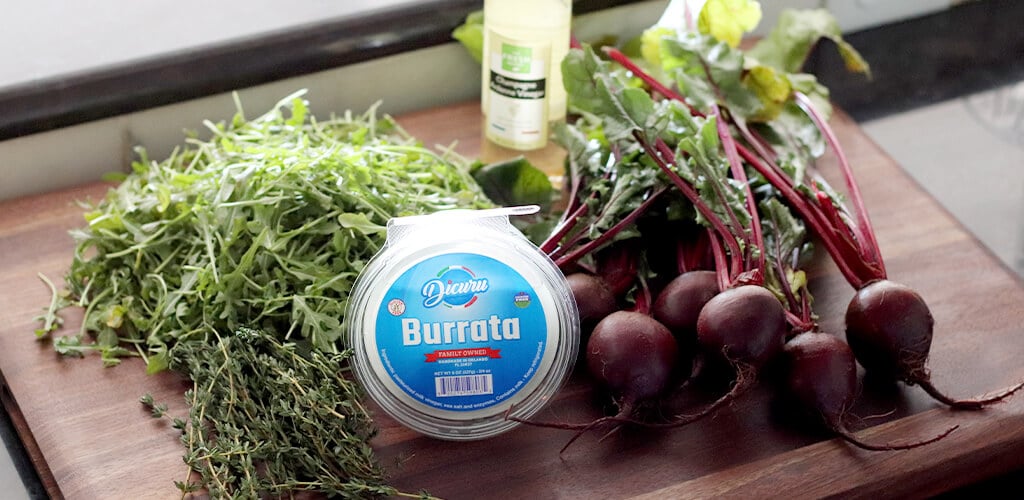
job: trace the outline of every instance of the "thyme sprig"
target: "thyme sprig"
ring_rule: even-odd
[[[267,332],[242,327],[232,335],[218,338],[215,343],[179,343],[170,351],[170,368],[191,378],[194,387],[184,394],[189,408],[187,419],[170,417],[165,404],[156,403],[149,394],[139,400],[150,409],[154,418],[170,418],[173,427],[180,430],[190,477],[175,483],[184,495],[204,490],[214,498],[267,498],[289,497],[301,491],[313,491],[340,498],[362,498],[384,496],[431,498],[427,495],[402,492],[386,485],[386,474],[376,461],[369,441],[375,433],[369,412],[360,404],[361,390],[346,374],[349,350],[334,354],[315,350],[304,352],[294,343],[283,342]]]

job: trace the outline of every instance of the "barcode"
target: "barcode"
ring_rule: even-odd
[[[435,377],[436,397],[442,397],[493,394],[493,389],[492,374],[481,374],[483,375],[459,376],[449,376]]]

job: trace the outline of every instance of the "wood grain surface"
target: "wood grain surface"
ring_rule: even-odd
[[[923,448],[900,452],[858,451],[808,426],[780,404],[767,381],[712,419],[671,431],[624,430],[599,443],[596,436],[585,436],[561,456],[558,451],[570,436],[565,431],[524,427],[485,441],[458,443],[430,439],[409,431],[378,411],[380,434],[373,443],[400,489],[425,490],[445,498],[710,497],[926,496],[1024,467],[1024,395],[981,412],[953,412],[940,407],[913,386],[866,384],[856,409],[861,438],[880,442],[932,436],[953,425],[961,426],[946,439]],[[67,231],[84,223],[76,200],[101,198],[107,186],[98,184],[0,203],[0,358],[6,402],[48,490],[54,498],[178,498],[173,482],[187,476],[176,432],[164,422],[151,419],[137,398],[148,391],[179,415],[186,411],[182,395],[189,382],[169,373],[149,377],[136,359],[106,370],[97,359],[61,359],[48,343],[34,341],[35,318],[49,302],[49,292],[36,273],[43,273],[58,283],[70,262],[73,245]],[[891,278],[916,288],[929,303],[937,323],[930,365],[936,385],[954,396],[969,397],[1005,388],[1024,377],[1024,289],[1020,281],[902,171],[843,114],[832,120],[858,174]],[[473,158],[480,150],[478,104],[468,103],[403,116],[398,121],[427,144],[456,145],[456,151]],[[853,292],[823,255],[808,271],[823,329],[841,335],[842,315]],[[581,374],[577,374],[538,418],[576,422],[588,421],[602,414],[601,405]],[[689,397],[672,403],[681,406],[713,397],[715,388],[696,386]],[[81,312],[66,313],[65,332],[79,329]],[[821,164],[826,177],[836,179],[834,162],[828,157]]]

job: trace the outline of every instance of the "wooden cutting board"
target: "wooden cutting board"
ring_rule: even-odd
[[[660,432],[626,429],[599,443],[596,436],[585,436],[561,456],[558,451],[570,436],[564,431],[524,427],[482,442],[454,443],[424,438],[378,413],[381,432],[374,444],[397,486],[408,491],[426,490],[444,498],[501,498],[777,496],[784,497],[929,495],[1024,467],[1024,394],[982,412],[953,412],[940,407],[912,386],[866,386],[856,410],[861,438],[874,441],[913,439],[934,435],[955,424],[960,427],[946,439],[923,448],[899,452],[859,451],[793,420],[773,396],[777,392],[766,382],[713,418],[685,428]],[[36,273],[43,273],[58,283],[70,262],[73,246],[67,231],[84,223],[75,200],[101,197],[107,186],[101,183],[0,203],[0,368],[4,381],[3,399],[47,489],[54,498],[178,498],[173,482],[187,477],[177,433],[163,421],[151,419],[137,399],[146,392],[169,404],[172,415],[186,413],[182,395],[189,382],[169,373],[147,377],[140,362],[129,359],[117,368],[104,369],[98,359],[61,359],[48,344],[34,341],[35,318],[49,302],[49,292]],[[917,289],[929,303],[937,323],[930,365],[936,385],[955,396],[969,397],[1005,388],[1024,377],[1024,285],[916,184],[846,116],[839,113],[832,121],[858,174],[891,277]],[[406,115],[398,121],[427,144],[456,145],[456,151],[473,158],[480,152],[479,107],[474,102]],[[809,270],[816,308],[825,331],[841,332],[843,311],[852,293],[829,260],[821,256]],[[590,421],[602,408],[580,373],[538,417],[575,422]],[[81,313],[66,313],[65,332],[79,329]],[[834,161],[828,157],[820,165],[838,187]]]

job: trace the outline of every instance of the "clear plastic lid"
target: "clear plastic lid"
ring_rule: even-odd
[[[509,216],[536,212],[537,207],[514,207],[480,211],[454,210],[429,215],[391,219],[388,225],[387,241],[379,253],[368,263],[353,287],[347,312],[348,342],[355,352],[354,371],[368,393],[388,414],[407,427],[433,437],[455,440],[481,439],[499,434],[518,425],[506,417],[530,418],[552,398],[569,374],[579,345],[579,324],[576,306],[563,274],[550,259],[509,223]]]

